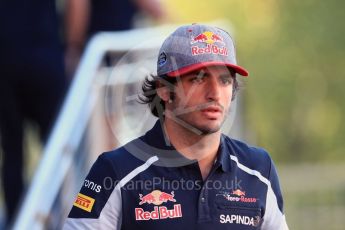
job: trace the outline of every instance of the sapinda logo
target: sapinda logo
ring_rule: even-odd
[[[255,227],[259,225],[261,219],[260,216],[250,217],[251,216],[235,215],[234,214],[230,215],[221,214],[220,217],[220,223],[225,224],[229,224],[227,223],[234,224],[238,224],[250,226],[254,226]]]
[[[170,193],[163,192],[159,190],[155,190],[145,195],[139,194],[139,198],[140,200],[139,205],[147,204],[151,204],[155,205],[153,209],[153,211],[146,211],[142,208],[135,208],[135,216],[136,220],[152,220],[172,218],[178,218],[182,217],[182,211],[181,204],[174,204],[173,209],[169,209],[165,206],[157,206],[164,203],[169,202],[176,202],[174,191]]]

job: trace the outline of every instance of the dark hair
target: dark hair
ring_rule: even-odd
[[[166,75],[159,76],[151,74],[151,75],[146,76],[144,81],[142,85],[142,93],[139,97],[139,103],[148,104],[151,111],[154,116],[161,118],[163,117],[163,113],[165,109],[165,102],[158,96],[157,92],[158,82],[162,83],[162,85],[167,87],[171,90],[170,99],[174,100],[174,87],[177,81],[177,77],[169,77]],[[239,84],[236,78],[236,74],[234,70],[229,68],[229,69],[234,80],[233,85],[233,91],[232,100],[234,100],[236,94],[239,89]]]

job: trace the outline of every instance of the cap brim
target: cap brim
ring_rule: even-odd
[[[175,77],[183,75],[199,69],[204,67],[213,66],[226,66],[232,68],[237,73],[245,77],[249,75],[248,71],[243,68],[243,67],[236,65],[228,63],[220,62],[201,62],[203,63],[198,63],[184,67],[178,70],[171,72],[167,73],[167,75],[171,77]]]

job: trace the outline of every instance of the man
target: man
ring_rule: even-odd
[[[65,225],[65,229],[226,229],[267,229],[271,230],[288,229],[283,212],[283,202],[275,167],[267,152],[262,149],[253,147],[223,135],[220,130],[237,89],[236,73],[247,76],[249,72],[236,64],[234,43],[228,33],[221,29],[204,25],[194,24],[180,27],[166,39],[160,50],[157,65],[157,76],[147,78],[143,86],[144,96],[140,99],[149,104],[152,113],[160,118],[152,129],[142,136],[116,150],[101,155],[91,169],[69,215]]]

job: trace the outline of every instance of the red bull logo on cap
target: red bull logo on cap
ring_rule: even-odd
[[[207,54],[215,54],[219,55],[228,56],[228,50],[226,46],[225,48],[225,43],[223,38],[221,36],[210,31],[206,31],[196,36],[192,36],[191,38],[191,42],[192,46],[191,47],[191,52],[194,57],[194,55]],[[195,44],[198,43],[206,44],[206,48],[205,46],[200,46],[194,45],[193,44]],[[218,45],[222,45],[223,46],[218,46]]]
[[[194,44],[200,42],[210,44],[217,43],[215,42],[225,45],[225,44],[222,37],[221,36],[214,33],[210,31],[206,31],[194,37],[191,37],[191,44]]]
[[[136,220],[153,220],[158,219],[177,218],[182,217],[182,213],[181,204],[175,204],[172,209],[169,210],[166,206],[161,206],[157,207],[157,206],[167,202],[176,202],[174,191],[170,193],[163,192],[159,190],[155,190],[145,195],[139,194],[139,198],[140,200],[139,205],[147,204],[151,204],[155,205],[153,211],[146,211],[142,208],[135,208],[135,214]]]

